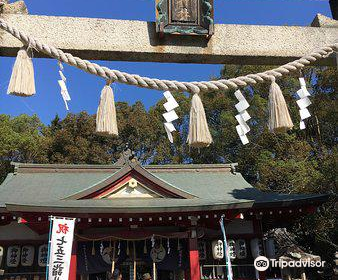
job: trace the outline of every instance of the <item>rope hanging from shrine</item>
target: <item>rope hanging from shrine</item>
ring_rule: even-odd
[[[267,71],[229,79],[222,79],[210,81],[188,82],[181,82],[173,80],[164,80],[144,77],[134,74],[130,74],[107,68],[64,52],[61,50],[38,41],[34,38],[27,35],[9,24],[4,20],[0,18],[0,28],[6,31],[22,42],[26,46],[20,49],[14,66],[8,90],[8,94],[23,96],[30,96],[35,94],[34,72],[31,59],[33,50],[43,53],[62,62],[103,78],[107,81],[101,93],[101,97],[96,119],[96,132],[118,136],[118,130],[114,98],[114,94],[110,85],[115,82],[151,89],[167,91],[164,95],[172,106],[174,101],[170,96],[173,92],[187,92],[193,94],[190,115],[189,131],[187,143],[192,147],[199,148],[208,146],[213,142],[208,126],[202,101],[199,93],[207,92],[226,91],[232,89],[237,90],[235,94],[240,103],[235,106],[239,114],[235,116],[238,123],[236,130],[243,144],[250,143],[246,134],[251,130],[247,123],[251,117],[246,110],[250,106],[239,89],[247,86],[266,82],[271,83],[269,94],[269,117],[268,126],[270,131],[274,131],[291,129],[293,125],[282,91],[275,80],[289,73],[298,71],[320,59],[328,57],[334,52],[338,52],[338,43],[332,43],[298,59],[273,69]],[[301,121],[300,128],[305,129],[304,120],[311,116],[307,108],[311,103],[304,79],[300,78],[301,89],[297,92],[300,99],[296,102],[300,108]],[[169,140],[173,142],[171,133],[176,130],[172,122],[178,118],[171,105],[164,115],[166,120],[165,127]],[[65,83],[66,79],[60,66],[60,79],[61,94],[67,107],[67,103],[70,99]]]
[[[96,249],[98,241],[100,244],[99,253],[106,262],[111,263],[111,272],[114,273],[116,263],[121,256],[123,254],[133,259],[134,278],[135,280],[137,267],[136,264],[136,260],[149,255],[152,261],[153,279],[156,279],[157,267],[156,263],[163,261],[166,255],[171,255],[171,245],[170,240],[174,240],[177,241],[177,245],[176,249],[178,254],[178,264],[180,268],[182,265],[182,255],[183,249],[181,245],[181,239],[187,238],[187,234],[182,232],[183,233],[176,234],[162,235],[158,233],[149,235],[139,238],[123,238],[119,236],[109,235],[111,236],[103,236],[99,238],[91,238],[76,234],[74,235],[80,240],[91,242],[91,256],[95,257],[98,253]],[[141,247],[139,246],[142,250],[137,250],[137,242],[142,242]],[[124,242],[123,253],[121,250],[121,242]],[[103,241],[109,242],[108,246],[103,244]],[[86,245],[83,245],[85,249],[83,250],[86,255]],[[148,239],[152,242],[147,242]]]

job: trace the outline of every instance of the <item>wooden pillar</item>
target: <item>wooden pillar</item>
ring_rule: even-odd
[[[73,241],[72,252],[70,265],[69,276],[69,280],[76,280],[77,278],[77,242],[75,241]]]
[[[190,267],[190,280],[201,280],[200,273],[199,252],[198,254],[198,251],[197,238],[190,238],[189,241],[189,249]]]
[[[200,265],[199,261],[198,244],[197,233],[195,228],[192,228],[190,233],[189,242],[189,249],[190,269],[190,280],[201,280]],[[192,221],[192,225],[196,225],[197,224],[197,220],[193,219]]]

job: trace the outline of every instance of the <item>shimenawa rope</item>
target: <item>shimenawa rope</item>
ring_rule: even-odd
[[[151,89],[175,92],[187,92],[194,93],[216,91],[226,91],[229,89],[236,89],[250,85],[254,85],[257,83],[269,82],[274,81],[275,78],[279,78],[290,72],[297,71],[310,64],[329,55],[334,52],[338,52],[338,43],[332,43],[331,45],[323,47],[301,58],[271,70],[230,79],[227,80],[223,79],[211,81],[189,82],[181,82],[173,80],[163,80],[138,76],[140,75],[126,73],[104,67],[99,65],[72,55],[54,47],[40,42],[15,28],[4,20],[0,18],[0,28],[6,31],[21,41],[25,45],[27,45],[36,50],[65,63],[83,70],[87,72],[101,77],[110,82],[117,82]]]

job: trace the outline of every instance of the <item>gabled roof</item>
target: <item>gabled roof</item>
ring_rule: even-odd
[[[151,173],[146,170],[142,167],[138,164],[134,165],[126,165],[114,173],[109,177],[88,188],[75,193],[63,199],[71,199],[75,200],[79,199],[92,198],[98,193],[100,193],[111,187],[111,186],[122,178],[129,174],[133,176],[141,178],[149,185],[156,185],[162,192],[166,193],[169,197],[178,198],[194,198],[195,196],[178,188],[155,176]]]
[[[272,207],[278,207],[319,203],[328,197],[324,195],[285,195],[274,193],[265,193],[258,190],[245,181],[241,174],[234,171],[234,164],[188,165],[157,165],[142,166],[135,162],[122,165],[66,165],[62,164],[50,165],[14,163],[14,173],[9,174],[7,178],[0,187],[0,211],[37,211],[42,212],[48,210],[52,212],[112,213],[127,212],[155,212],[164,211],[171,212],[190,211],[219,210],[237,208],[246,208],[267,206]],[[91,195],[112,186],[126,174],[137,174],[148,184],[152,184],[168,194],[167,197],[143,199],[136,198],[130,199],[91,199]]]

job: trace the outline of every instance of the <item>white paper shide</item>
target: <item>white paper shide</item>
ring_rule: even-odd
[[[164,106],[167,112],[163,114],[163,116],[166,122],[164,124],[165,129],[169,140],[172,144],[173,143],[173,139],[172,132],[177,130],[176,129],[172,123],[173,121],[178,119],[178,116],[174,110],[175,108],[179,107],[179,105],[175,99],[169,91],[167,91],[163,93],[163,94],[167,101],[163,106]]]
[[[69,110],[68,103],[70,100],[71,102],[71,98],[68,91],[66,84],[66,80],[67,80],[64,74],[63,73],[63,66],[61,62],[58,63],[60,69],[59,72],[60,78],[62,79],[58,80],[58,81],[61,91],[61,95],[65,104],[66,110]]]
[[[249,141],[246,135],[250,130],[250,128],[247,124],[247,122],[251,117],[247,111],[250,105],[249,104],[239,89],[235,92],[235,96],[239,102],[235,105],[236,110],[237,109],[238,113],[235,117],[239,124],[236,127],[237,132],[243,145],[245,145],[249,143]]]
[[[302,76],[299,80],[301,87],[301,89],[297,91],[297,94],[299,98],[297,101],[297,104],[299,108],[300,118],[301,118],[300,125],[300,129],[302,130],[306,128],[304,120],[310,117],[311,115],[308,109],[306,108],[312,104],[309,98],[311,95],[307,89],[305,80]]]

